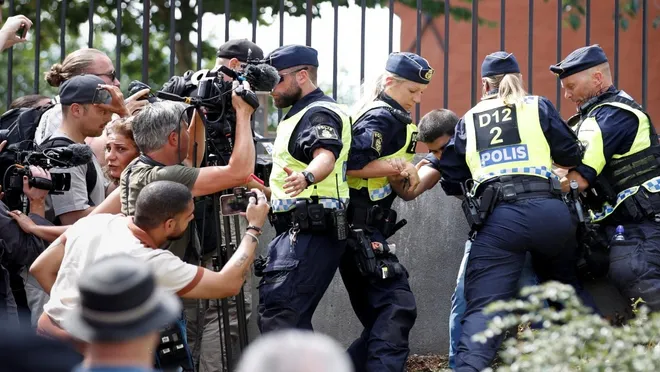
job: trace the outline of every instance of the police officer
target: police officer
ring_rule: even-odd
[[[415,299],[408,283],[408,274],[393,252],[389,252],[388,238],[398,229],[396,213],[391,206],[398,194],[392,190],[403,188],[411,192],[419,182],[416,168],[411,162],[415,153],[418,131],[409,113],[416,103],[420,103],[423,92],[428,86],[434,71],[425,59],[413,53],[393,53],[388,58],[384,73],[378,76],[373,87],[366,87],[364,99],[357,105],[353,133],[353,140],[348,166],[348,182],[350,189],[349,219],[357,235],[349,241],[349,247],[340,264],[340,271],[354,310],[364,327],[362,334],[348,349],[357,371],[403,371],[409,352],[409,333],[415,322],[417,314]],[[372,261],[362,261],[366,256]]]
[[[560,78],[566,97],[577,105],[578,113],[568,121],[574,123],[578,137],[586,147],[582,164],[569,172],[562,185],[566,189],[569,180],[577,180],[580,191],[587,190],[586,202],[592,211],[592,222],[598,223],[603,227],[610,243],[609,260],[609,278],[625,297],[632,299],[642,298],[652,310],[660,310],[660,218],[660,171],[658,139],[648,113],[625,92],[617,89],[613,84],[608,60],[603,50],[597,44],[575,50],[563,60],[549,69]]]
[[[496,336],[484,344],[473,342],[471,336],[485,330],[490,316],[482,314],[482,310],[493,301],[510,299],[516,296],[517,284],[524,266],[526,251],[531,252],[534,269],[541,280],[556,280],[573,284],[576,280],[574,260],[574,244],[567,244],[575,235],[576,227],[568,207],[562,200],[559,180],[550,173],[553,162],[562,167],[572,167],[580,164],[581,152],[578,142],[550,102],[544,97],[530,96],[525,92],[518,64],[513,54],[501,51],[486,56],[481,68],[483,96],[481,102],[467,112],[457,125],[455,136],[445,150],[439,162],[444,181],[442,186],[449,195],[461,195],[462,185],[470,178],[464,203],[481,199],[478,216],[466,213],[475,233],[465,275],[465,290],[466,306],[456,360],[456,371],[481,371],[491,363],[502,340],[502,336]]]
[[[278,70],[281,80],[271,93],[277,108],[291,107],[278,126],[273,155],[273,167],[270,179],[272,216],[271,220],[278,234],[268,247],[268,261],[262,271],[259,296],[259,327],[262,333],[285,328],[312,329],[311,319],[320,300],[333,278],[344,250],[347,227],[345,210],[350,198],[345,173],[351,138],[351,120],[341,106],[317,88],[317,69],[319,65],[315,48],[298,45],[286,45],[275,50],[266,57],[266,61]]]

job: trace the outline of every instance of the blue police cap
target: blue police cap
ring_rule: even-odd
[[[520,69],[517,61],[515,57],[512,53],[508,53],[504,51],[499,51],[487,55],[484,60],[481,67],[481,77],[487,77],[511,73],[520,73]]]
[[[550,70],[554,73],[561,79],[563,79],[577,73],[598,65],[608,62],[607,56],[603,50],[598,44],[583,47],[576,50],[571,53],[562,61],[554,65],[550,65]]]
[[[386,65],[386,71],[390,72],[410,81],[425,84],[431,83],[430,82],[434,72],[427,60],[417,54],[406,52],[396,52],[389,55]]]
[[[266,62],[279,71],[295,66],[308,65],[319,67],[318,58],[318,52],[313,48],[307,46],[306,45],[291,45],[281,46],[270,53],[266,58]]]
[[[60,87],[59,91],[60,103],[64,105],[70,105],[74,103],[81,104],[88,104],[92,103],[96,89],[99,84],[107,84],[99,76],[86,74],[88,75],[83,75],[75,76],[63,83]]]

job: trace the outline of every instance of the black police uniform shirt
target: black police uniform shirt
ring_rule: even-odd
[[[608,163],[614,154],[624,154],[630,150],[632,146],[636,136],[638,128],[638,119],[632,112],[609,105],[603,105],[593,110],[590,115],[596,120],[600,129],[602,138],[604,159]],[[593,107],[620,93],[613,85],[606,92],[582,105],[580,108],[580,115],[584,118]],[[597,171],[588,165],[580,164],[575,169],[580,175],[588,181],[590,185],[594,185],[597,177]]]
[[[393,154],[405,145],[407,138],[407,125],[395,117],[385,108],[375,108],[366,113],[359,122],[355,123],[353,127],[353,135],[347,167],[348,170],[359,170],[363,168],[369,163],[379,158]],[[385,93],[381,93],[377,99],[389,104],[393,108],[403,112],[407,112],[398,102]],[[397,195],[393,192],[386,198],[376,203],[386,208],[390,208]],[[360,190],[350,190],[352,200],[359,198],[368,198],[367,187]]]
[[[342,120],[338,115],[326,108],[322,107],[312,107],[304,114],[291,136],[288,147],[289,153],[297,160],[307,164],[312,163],[314,151],[320,147],[331,152],[338,158],[343,145],[341,140],[342,126]],[[294,104],[284,117],[283,120],[295,115],[311,103],[318,101],[335,102],[332,98],[325,95],[320,88],[318,88],[305,96]]]
[[[539,97],[539,118],[542,130],[549,145],[553,162],[559,165],[569,167],[580,164],[582,153],[576,136],[564,121],[548,99],[544,97]],[[460,184],[471,178],[471,173],[467,165],[465,156],[466,152],[466,133],[464,121],[462,117],[456,126],[454,135],[443,152],[441,159],[435,162],[442,175],[441,186],[448,195],[462,195]]]

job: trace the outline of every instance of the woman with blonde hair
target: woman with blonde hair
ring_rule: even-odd
[[[416,303],[408,281],[407,271],[399,261],[387,239],[396,232],[396,213],[391,207],[400,190],[410,190],[415,188],[419,182],[417,170],[412,163],[416,148],[417,128],[410,115],[410,111],[420,102],[433,74],[433,70],[425,59],[413,53],[394,53],[389,56],[384,71],[371,84],[365,84],[363,97],[355,106],[352,144],[347,166],[347,180],[350,191],[350,202],[347,213],[348,220],[354,227],[362,230],[364,234],[362,242],[349,241],[348,247],[340,262],[340,271],[354,310],[364,327],[362,334],[348,350],[357,371],[403,371],[409,352],[409,333],[416,320]],[[376,254],[372,265],[362,262],[364,244]]]

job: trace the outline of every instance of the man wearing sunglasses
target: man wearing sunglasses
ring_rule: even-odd
[[[351,122],[344,109],[317,87],[318,53],[314,48],[300,45],[286,45],[275,50],[266,57],[266,62],[278,70],[280,80],[271,93],[277,108],[290,108],[278,126],[273,155],[273,166],[270,181],[272,215],[271,220],[277,235],[268,247],[268,260],[264,266],[254,268],[262,277],[259,294],[259,328],[262,333],[289,328],[312,329],[311,319],[318,304],[333,278],[346,245],[346,240],[338,232],[347,230],[344,212],[348,204],[349,193],[346,181],[346,164],[351,141]]]

